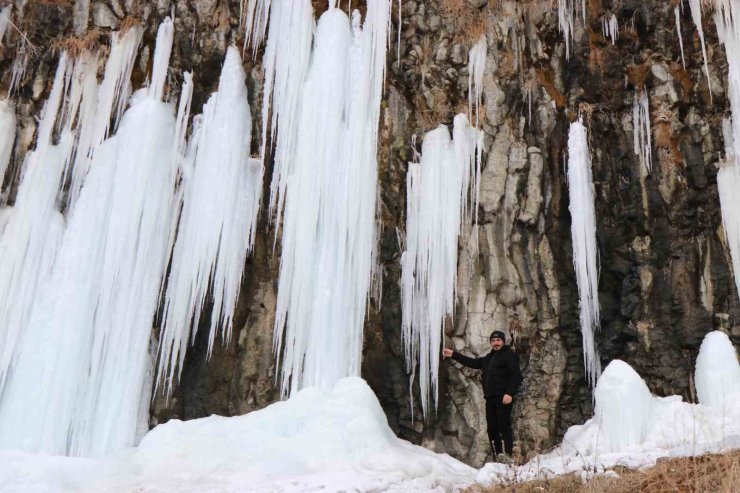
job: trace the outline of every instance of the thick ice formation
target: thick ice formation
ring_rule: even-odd
[[[695,382],[697,395],[700,403],[709,406],[725,409],[732,400],[733,394],[740,394],[740,363],[738,363],[737,353],[733,344],[727,335],[719,331],[712,331],[706,335],[702,343],[696,362]]]
[[[315,28],[312,4],[310,0],[298,0],[289,4],[285,2],[275,2],[270,17],[269,34],[263,61],[265,68],[265,79],[262,106],[262,156],[269,155],[268,142],[268,126],[271,133],[270,140],[275,148],[271,189],[269,212],[271,218],[279,219],[282,213],[288,177],[291,173],[299,133],[298,120],[302,89],[309,63],[313,33]]]
[[[596,242],[596,225],[593,183],[590,152],[588,144],[586,129],[579,120],[571,124],[569,133],[568,148],[569,155],[568,164],[568,181],[570,204],[573,256],[579,295],[580,323],[583,341],[584,360],[587,380],[594,386],[600,373],[600,362],[595,343],[594,333],[600,326],[598,291],[598,250]]]
[[[317,26],[310,66],[303,84],[296,123],[299,129],[290,174],[286,177],[281,260],[275,329],[275,347],[282,364],[282,388],[284,393],[308,386],[329,386],[344,376],[359,375],[364,317],[373,273],[376,236],[377,135],[383,82],[390,6],[385,0],[369,2],[364,24],[361,28],[359,12],[353,13],[352,24],[341,10],[332,7],[322,15]],[[281,52],[277,57],[293,55]]]
[[[727,54],[729,95],[732,112],[732,118],[724,122],[723,126],[726,154],[725,164],[720,169],[717,175],[717,179],[723,223],[728,245],[730,249],[736,286],[740,289],[740,210],[736,199],[738,190],[740,190],[740,125],[740,58],[740,22],[736,22],[740,15],[740,7],[734,2],[722,0],[716,0],[715,5],[716,11],[714,17],[720,39],[724,45]]]
[[[421,403],[424,414],[428,412],[431,398],[436,408],[439,358],[446,317],[454,314],[458,250],[458,239],[464,221],[470,223],[473,211],[477,210],[478,180],[480,173],[480,151],[483,136],[481,132],[471,127],[465,115],[457,115],[454,121],[453,140],[446,126],[441,125],[424,136],[420,163],[410,163],[407,175],[406,250],[401,257],[402,275],[402,330],[407,366],[412,370],[411,381],[418,363]]]
[[[183,422],[174,419],[148,433],[138,448],[101,460],[50,457],[0,453],[0,478],[4,486],[17,491],[55,493],[78,491],[169,493],[260,491],[304,492],[309,491],[386,491],[407,492],[454,491],[469,485],[475,478],[475,470],[446,455],[438,454],[396,438],[375,395],[365,382],[357,377],[340,380],[330,391],[323,392],[315,388],[302,390],[288,400],[242,416],[228,418],[217,416]]]
[[[601,430],[605,449],[610,452],[617,452],[642,443],[647,435],[651,417],[653,398],[643,379],[627,364],[620,360],[614,360],[608,365],[599,379],[595,389],[595,417]]]
[[[112,32],[110,51],[105,67],[104,78],[98,87],[97,80],[97,60],[90,57],[87,62],[84,79],[85,95],[82,102],[76,163],[71,171],[69,191],[69,209],[73,208],[91,164],[93,158],[97,149],[109,134],[112,116],[117,123],[121,115],[125,104],[130,94],[130,78],[138,47],[144,31],[138,26],[132,26],[124,34]],[[163,23],[171,25],[171,21],[166,19]]]
[[[183,178],[184,200],[165,298],[164,315],[160,339],[159,384],[166,380],[166,389],[171,390],[176,369],[181,368],[189,338],[195,335],[203,306],[210,289],[214,306],[210,321],[209,354],[219,326],[226,340],[230,337],[233,313],[239,292],[247,254],[251,250],[262,188],[263,167],[260,161],[250,159],[251,116],[241,59],[236,48],[230,47],[227,53],[218,88],[203,108],[203,114],[193,134],[188,154],[195,161],[188,164]]]
[[[611,40],[612,45],[614,45],[618,39],[619,35],[619,25],[618,20],[614,14],[610,14],[612,15],[607,18],[606,16],[602,18],[602,30],[604,37]]]
[[[478,127],[479,123],[479,114],[483,89],[483,79],[485,68],[487,49],[487,43],[485,33],[469,51],[468,68],[469,76],[468,99],[469,103],[468,114],[471,119],[474,115],[475,126]]]
[[[26,155],[23,176],[12,213],[9,217],[0,244],[0,347],[0,395],[11,366],[19,337],[28,322],[32,305],[36,298],[39,286],[48,275],[64,228],[64,221],[58,209],[57,198],[61,185],[63,173],[72,149],[73,137],[68,130],[68,122],[64,122],[59,144],[54,145],[52,141],[53,128],[62,105],[67,74],[72,70],[67,54],[62,52],[49,97],[43,109],[35,149]]]
[[[685,403],[680,396],[660,397],[651,396],[644,381],[624,362],[612,360],[599,380],[595,391],[596,409],[595,417],[584,424],[573,426],[566,432],[561,446],[549,453],[537,456],[523,466],[514,467],[488,463],[478,474],[478,481],[484,484],[496,482],[517,482],[551,477],[562,474],[575,473],[585,477],[604,473],[607,469],[620,466],[634,469],[654,465],[659,458],[693,456],[732,450],[740,447],[740,393],[728,394],[724,408]],[[737,364],[737,358],[733,348],[714,336],[704,342],[715,348],[706,353],[723,360],[716,362],[716,366]],[[698,375],[702,370],[697,367],[697,391],[699,387]]]
[[[6,101],[0,100],[0,189],[1,189],[4,177],[8,167],[12,153],[16,132],[16,118],[14,108]],[[0,197],[0,203],[5,201]]]
[[[633,106],[633,134],[634,150],[635,154],[639,156],[641,165],[646,169],[649,174],[652,170],[652,141],[648,90],[644,87],[635,91]]]
[[[61,454],[92,455],[135,444],[137,437],[146,430],[152,369],[149,351],[149,340],[173,233],[177,161],[174,155],[176,122],[171,105],[161,102],[162,86],[155,91],[142,90],[135,94],[115,136],[105,141],[96,152],[90,173],[71,217],[51,274],[35,300],[26,331],[14,355],[15,363],[0,402],[0,446]],[[155,54],[154,73],[160,73],[169,60]],[[7,231],[3,238],[18,238],[18,234]],[[11,221],[21,212],[18,200]],[[39,145],[47,141],[40,130]],[[157,51],[171,49],[158,44]]]

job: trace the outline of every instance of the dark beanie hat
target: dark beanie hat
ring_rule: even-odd
[[[501,331],[495,330],[497,331],[494,331],[490,334],[489,341],[495,338],[499,338],[505,342],[506,338],[505,333]]]

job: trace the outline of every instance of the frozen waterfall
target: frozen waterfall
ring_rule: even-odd
[[[584,361],[587,381],[594,386],[601,370],[594,334],[600,325],[598,290],[598,251],[596,240],[595,200],[591,164],[591,159],[586,129],[580,120],[571,124],[568,142],[568,161],[567,172],[570,203],[569,207],[572,222],[571,226],[574,264],[579,295],[580,323],[583,341]]]
[[[135,93],[115,135],[102,143],[95,155],[76,207],[72,209],[55,263],[34,300],[27,327],[13,355],[15,360],[0,402],[0,444],[4,447],[61,454],[92,455],[134,444],[147,425],[152,366],[149,350],[151,329],[172,241],[177,163],[174,157],[176,120],[172,106],[161,101],[164,86],[159,84]],[[153,74],[161,74],[168,63],[172,25],[168,19],[160,27]],[[22,209],[19,196],[11,222],[20,216]],[[57,99],[53,90],[46,107],[54,108]],[[18,241],[18,233],[9,230],[3,237]],[[48,167],[54,155],[47,150],[43,162]],[[63,55],[58,73],[62,73],[68,62]],[[30,167],[21,186],[31,182]],[[52,205],[59,187],[48,185],[53,192]],[[39,147],[47,141],[40,132]]]
[[[736,21],[740,16],[740,7],[737,3],[726,0],[716,0],[714,20],[721,41],[724,45],[727,55],[728,69],[729,97],[733,116],[723,124],[723,133],[725,142],[726,156],[725,162],[716,175],[723,223],[726,238],[731,253],[734,277],[736,286],[740,292],[740,211],[737,200],[737,194],[740,189],[740,52],[740,22]]]
[[[184,200],[166,293],[160,345],[159,384],[166,380],[166,390],[170,391],[174,383],[175,369],[182,366],[188,342],[195,334],[209,290],[213,298],[213,309],[210,322],[209,353],[213,345],[217,329],[221,326],[224,339],[230,339],[232,316],[238,296],[247,255],[253,245],[255,226],[261,197],[263,169],[261,161],[250,159],[251,117],[245,82],[246,77],[238,51],[234,46],[227,51],[218,89],[205,105],[195,127],[186,159],[183,181]]]
[[[281,112],[278,132],[295,131],[295,151],[284,155],[281,146],[292,144],[279,138],[276,155],[290,157],[290,172],[283,177],[285,193],[283,216],[282,251],[275,328],[275,349],[282,364],[282,393],[313,385],[328,387],[343,377],[359,375],[365,312],[375,264],[377,169],[376,155],[380,105],[383,84],[390,9],[388,0],[369,1],[363,25],[358,11],[354,12],[351,20],[340,10],[332,6],[318,20],[311,59],[297,104],[300,108],[292,122]],[[282,57],[292,57],[286,46],[277,53],[276,68],[283,65]]]
[[[422,410],[425,414],[429,412],[430,398],[437,406],[439,358],[443,339],[445,318],[454,314],[458,251],[458,241],[464,221],[470,223],[477,206],[478,184],[483,133],[470,126],[467,118],[463,114],[455,116],[452,140],[447,126],[441,125],[424,136],[420,163],[410,163],[407,175],[406,249],[401,257],[402,275],[402,331],[407,367],[412,371],[411,378],[413,383],[415,370],[418,363]]]

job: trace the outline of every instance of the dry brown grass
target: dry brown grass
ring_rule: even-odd
[[[727,454],[661,460],[654,467],[641,471],[618,470],[619,478],[600,477],[584,482],[578,477],[571,475],[545,480],[485,488],[478,486],[471,487],[465,493],[652,493],[740,493],[740,451]]]
[[[442,0],[441,5],[441,12],[443,17],[453,24],[454,30],[454,41],[470,47],[474,45],[486,31],[485,21],[480,9],[474,7],[466,0]]]
[[[53,51],[57,52],[66,51],[70,56],[75,57],[84,52],[93,52],[99,47],[99,43],[102,33],[97,29],[88,30],[83,37],[70,37],[53,39],[50,45]]]

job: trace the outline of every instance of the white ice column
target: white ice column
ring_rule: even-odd
[[[438,372],[445,318],[454,314],[459,235],[464,221],[471,223],[473,209],[477,209],[477,179],[480,161],[478,151],[482,142],[482,132],[472,128],[464,115],[458,115],[454,120],[453,140],[446,126],[442,125],[424,135],[420,163],[410,163],[407,175],[406,248],[401,258],[402,274],[402,332],[407,366],[411,371],[412,384],[417,364],[422,408],[425,415],[429,412],[430,400],[436,408],[438,393]]]
[[[290,173],[286,176],[281,261],[275,329],[275,347],[282,364],[282,388],[284,393],[315,385],[328,387],[344,376],[359,375],[366,304],[373,274],[376,238],[377,136],[384,74],[390,5],[386,0],[369,1],[364,25],[360,21],[360,13],[354,12],[351,22],[339,8],[330,8],[318,21],[311,61],[301,93],[295,149]],[[279,121],[278,132],[283,128]]]
[[[737,197],[740,190],[740,155],[740,22],[736,21],[740,15],[740,5],[733,1],[727,0],[716,0],[715,5],[716,9],[714,20],[721,41],[724,45],[727,56],[728,68],[728,90],[732,113],[732,117],[724,122],[723,127],[726,155],[725,163],[720,169],[717,175],[717,181],[724,229],[732,259],[734,276],[736,286],[740,291],[740,208],[738,204]]]
[[[573,258],[579,295],[579,307],[580,321],[583,343],[584,360],[587,380],[593,387],[601,371],[594,333],[600,326],[598,291],[598,251],[596,240],[595,200],[591,164],[591,159],[586,129],[579,120],[571,124],[569,133],[568,148],[569,155],[567,172],[570,204]]]
[[[165,298],[164,316],[160,340],[159,384],[165,383],[166,391],[171,390],[176,370],[182,366],[188,341],[195,334],[208,293],[212,294],[213,306],[210,323],[209,355],[219,326],[226,341],[230,337],[233,314],[240,288],[246,257],[252,247],[262,188],[263,169],[261,161],[250,159],[251,118],[244,72],[238,50],[232,46],[227,52],[218,89],[207,102],[193,136],[188,154],[194,159],[183,179],[184,200]]]
[[[268,128],[270,132],[270,141],[275,150],[273,161],[273,168],[269,212],[271,218],[279,218],[282,213],[286,190],[287,179],[291,172],[296,150],[295,146],[300,132],[298,125],[302,89],[308,68],[315,22],[311,0],[297,0],[289,4],[285,2],[276,2],[272,7],[269,24],[269,33],[264,56],[265,78],[262,107],[262,156],[269,155],[271,150],[267,148],[268,144]]]
[[[35,149],[27,154],[23,166],[24,172],[13,209],[10,213],[0,243],[0,346],[0,395],[15,355],[18,340],[27,324],[32,306],[36,298],[38,286],[47,276],[64,228],[64,221],[57,207],[57,198],[68,153],[71,149],[71,139],[67,134],[58,145],[53,145],[53,131],[65,92],[65,80],[70,70],[70,64],[66,53],[62,53],[49,97],[43,108]]]
[[[152,326],[167,263],[176,208],[177,144],[175,135],[177,123],[172,105],[162,102],[154,92],[144,89],[134,94],[116,134],[103,142],[95,154],[77,204],[73,210],[53,268],[33,306],[28,329],[15,353],[16,362],[0,402],[0,446],[59,454],[96,455],[135,444],[138,434],[145,429],[152,377],[149,349]],[[155,74],[168,64],[167,57],[156,56]],[[157,46],[157,50],[169,50],[170,46]]]

